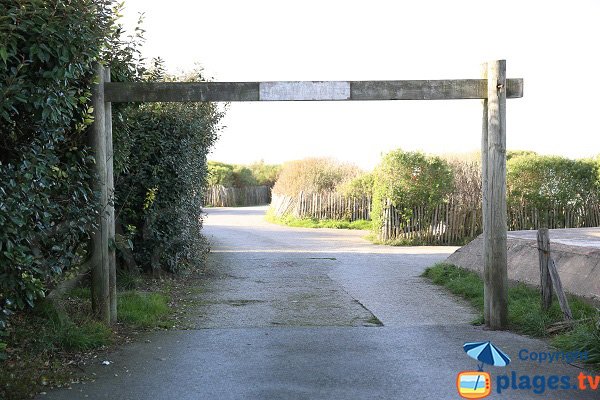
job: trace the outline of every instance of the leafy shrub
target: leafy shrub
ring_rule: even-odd
[[[591,160],[573,160],[557,156],[544,156],[530,153],[514,154],[507,163],[507,194],[509,207],[528,207],[535,208],[546,214],[555,207],[575,207],[582,206],[591,197],[595,197],[598,193],[598,165]]]
[[[339,192],[346,196],[359,198],[364,196],[371,197],[373,193],[374,177],[374,173],[364,173],[344,184],[339,188]]]
[[[236,188],[261,185],[272,187],[277,179],[281,166],[266,164],[262,161],[252,164],[248,166],[223,163],[209,160],[208,165],[209,176],[208,181],[208,185],[222,185],[226,187],[238,187]]]
[[[5,317],[16,309],[30,307],[66,272],[77,267],[87,258],[88,240],[98,214],[97,199],[91,188],[94,160],[86,144],[86,132],[92,120],[90,102],[96,63],[101,60],[110,66],[112,81],[155,81],[167,79],[160,59],[147,71],[139,52],[144,32],[139,26],[131,36],[125,37],[121,26],[116,21],[121,6],[110,0],[88,0],[21,2],[0,0],[0,227],[0,332],[5,324]],[[216,138],[217,126],[222,114],[213,104],[114,104],[113,110],[114,163],[116,191],[114,200],[125,238],[118,243],[130,243],[137,261],[144,267],[158,266],[174,272],[181,265],[190,265],[200,259],[207,246],[201,238],[200,201],[206,174],[206,153]],[[192,79],[202,80],[197,73]]]
[[[278,178],[281,171],[281,165],[271,164],[267,164],[261,160],[250,165],[249,168],[256,180],[258,185],[263,185],[273,187]]]
[[[306,158],[308,159],[288,162],[283,165],[278,179],[273,188],[273,193],[295,196],[302,191],[309,193],[317,193],[327,191],[334,191],[360,174],[360,170],[355,166],[351,164],[341,163],[331,159],[323,158]]]
[[[376,231],[380,228],[386,199],[389,199],[396,209],[404,214],[406,218],[410,217],[413,205],[423,205],[434,207],[445,199],[448,194],[453,191],[453,176],[449,163],[436,156],[428,156],[419,152],[405,152],[399,149],[384,155],[380,163],[375,170],[374,177],[372,214],[373,226]]]
[[[127,227],[133,234],[133,255],[138,263],[146,270],[164,269],[175,273],[184,266],[197,266],[207,248],[206,243],[200,232],[202,224],[201,211],[203,188],[207,183],[207,165],[206,156],[218,133],[218,124],[223,114],[213,103],[145,103],[127,111],[126,118],[129,123],[127,141],[132,151],[128,152],[127,163],[116,172],[116,207],[120,224]],[[150,73],[153,80],[172,80],[176,78],[162,74],[162,65],[160,61]],[[185,76],[185,81],[199,81],[203,79],[199,71],[193,76]]]
[[[0,0],[0,149],[0,227],[0,330],[4,324],[5,316],[12,310],[34,305],[35,300],[43,296],[44,288],[65,271],[75,266],[85,254],[85,244],[89,229],[96,216],[95,199],[90,186],[90,168],[93,161],[86,146],[85,131],[91,121],[89,108],[94,64],[108,44],[114,21],[111,1],[95,0],[74,0],[67,2],[20,2]]]

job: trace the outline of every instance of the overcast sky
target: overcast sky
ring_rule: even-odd
[[[507,100],[507,141],[509,149],[525,149],[574,157],[592,156],[600,153],[600,132],[598,127],[600,80],[596,78],[600,69],[600,1],[588,0],[552,1],[495,0],[344,1],[322,0],[285,1],[181,0],[125,0],[125,24],[131,27],[139,12],[145,12],[146,43],[144,53],[146,57],[163,57],[170,71],[188,70],[200,62],[208,75],[218,81],[303,80],[377,80],[478,78],[482,61],[506,58],[508,78],[525,78],[524,98]],[[227,113],[221,137],[209,159],[245,164],[260,159],[274,163],[311,156],[330,156],[369,168],[377,163],[381,153],[398,147],[434,153],[471,151],[480,148],[481,106],[478,100],[448,101],[232,103]]]

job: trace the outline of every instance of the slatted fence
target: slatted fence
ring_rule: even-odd
[[[250,206],[270,204],[271,191],[268,186],[252,186],[239,188],[231,187],[227,187],[220,185],[215,185],[207,188],[205,192],[204,202],[205,206],[220,207],[229,207]]]
[[[335,192],[313,193],[301,193],[295,197],[284,195],[279,195],[273,194],[271,206],[277,216],[291,215],[298,218],[331,219],[354,221],[357,220],[370,220],[371,198],[366,196],[360,197],[355,197],[345,196]]]
[[[437,244],[460,244],[482,233],[482,217],[481,198],[476,196],[462,196],[457,195],[449,198],[443,203],[432,206],[417,206],[405,208],[395,208],[388,199],[383,210],[382,225],[378,233],[381,240],[405,240],[410,243]],[[273,195],[271,206],[276,216],[291,215],[298,218],[331,219],[355,220],[360,219],[371,219],[371,197],[357,198],[346,197],[338,193],[327,192],[325,193],[302,193],[295,197],[283,195]],[[589,227],[600,226],[600,202],[593,196],[578,206],[564,207],[558,206],[546,211],[541,211],[525,204],[509,203],[507,225],[509,230],[522,230],[537,229],[545,225],[551,229]]]

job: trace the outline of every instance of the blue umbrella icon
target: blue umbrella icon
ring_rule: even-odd
[[[478,367],[481,372],[484,364],[502,367],[507,366],[511,361],[508,355],[495,346],[489,341],[484,342],[475,342],[465,343],[463,346],[464,351],[472,358],[482,363]]]

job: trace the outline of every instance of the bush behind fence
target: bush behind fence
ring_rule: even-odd
[[[388,199],[383,210],[382,225],[377,233],[380,239],[385,241],[405,240],[409,243],[432,244],[461,244],[479,235],[482,231],[481,198],[476,196],[451,196],[445,202],[432,206],[394,207]],[[371,197],[354,198],[331,192],[323,193],[302,193],[296,197],[274,194],[270,206],[277,217],[289,215],[299,218],[330,219],[342,219],[351,221],[359,219],[370,219]],[[508,230],[520,230],[537,229],[546,225],[551,229],[589,227],[600,226],[600,201],[595,196],[591,196],[579,205],[567,206],[556,206],[549,210],[539,210],[524,203],[508,203]]]

